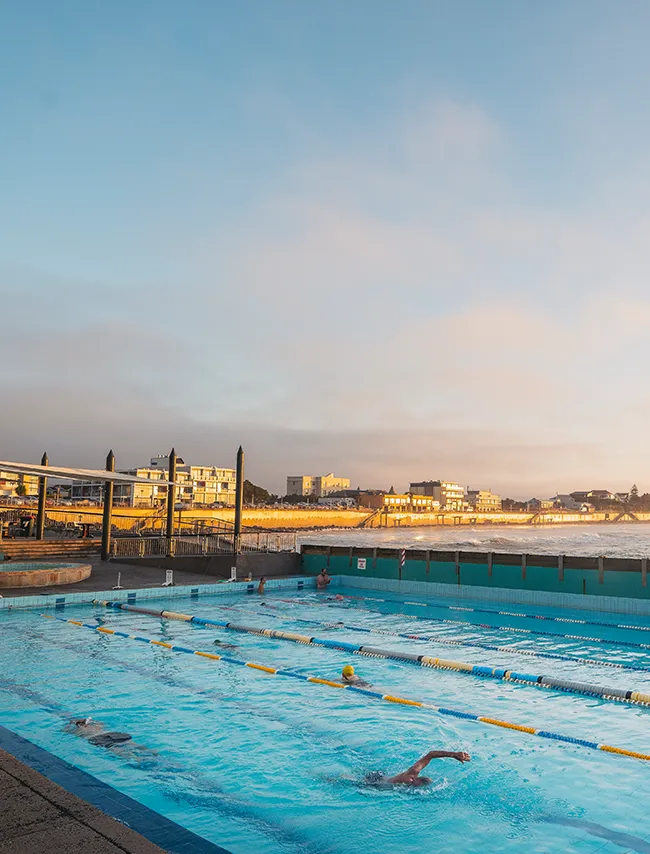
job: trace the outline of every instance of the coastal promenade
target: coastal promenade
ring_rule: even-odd
[[[613,511],[605,511],[588,513],[551,511],[541,513],[525,512],[464,513],[456,512],[420,513],[380,513],[364,509],[321,509],[282,507],[244,509],[244,527],[249,530],[271,530],[280,531],[325,528],[385,528],[448,527],[468,525],[506,525],[510,526],[574,524],[620,522],[650,522],[650,513],[636,513],[632,516]],[[112,524],[122,530],[137,530],[144,526],[149,530],[163,533],[166,520],[164,513],[148,508],[113,507]],[[174,515],[185,533],[200,525],[232,528],[235,520],[235,508],[204,509],[196,508]],[[54,522],[72,524],[102,524],[102,507],[85,505],[81,506],[46,506],[47,523]],[[0,506],[0,513],[8,510],[27,514],[35,512],[35,507]]]

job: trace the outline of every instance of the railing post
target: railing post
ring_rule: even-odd
[[[108,561],[110,556],[112,520],[113,490],[114,486],[112,481],[107,480],[104,485],[104,493],[103,498],[104,502],[103,513],[102,534],[101,557],[101,561]],[[106,460],[106,470],[113,473],[115,469],[115,457],[111,448]]]
[[[39,477],[38,507],[36,529],[36,540],[44,540],[45,517],[46,505],[47,477]],[[48,466],[49,462],[47,453],[42,454],[41,466]]]
[[[564,555],[558,555],[558,578],[559,582],[564,582]]]

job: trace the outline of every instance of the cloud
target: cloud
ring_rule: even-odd
[[[282,193],[264,196],[201,243],[196,236],[183,278],[174,286],[132,288],[124,282],[87,283],[7,271],[0,279],[5,350],[21,355],[1,377],[4,455],[34,459],[45,449],[61,463],[98,464],[111,444],[127,464],[140,463],[174,443],[186,457],[224,465],[243,440],[256,477],[279,491],[288,472],[336,470],[362,485],[406,485],[409,479],[444,476],[525,496],[608,479],[612,486],[626,487],[650,461],[643,428],[650,412],[645,376],[645,332],[650,316],[645,274],[650,258],[650,221],[627,201],[628,183],[602,176],[601,205],[540,204],[516,178],[516,138],[477,105],[442,101],[420,103],[387,118],[384,127],[342,149],[320,140],[286,177]]]

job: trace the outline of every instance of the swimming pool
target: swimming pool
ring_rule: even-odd
[[[234,852],[393,852],[650,851],[650,833],[640,801],[650,770],[650,763],[380,699],[367,695],[202,657],[40,616],[38,610],[0,612],[0,723],[193,832]],[[461,661],[471,665],[490,665],[650,693],[650,647],[647,619],[613,614],[464,601],[459,605],[476,611],[449,611],[452,601],[340,587],[324,595],[311,590],[265,594],[230,594],[196,600],[172,598],[138,604],[268,629]],[[260,635],[88,605],[48,610],[48,615],[309,676],[335,681],[349,662],[378,692],[648,754],[650,707],[426,667]],[[375,790],[358,784],[369,771],[400,772],[429,749],[468,750],[471,764],[436,759],[427,770],[433,785],[419,790]],[[144,750],[125,758],[64,730],[67,718],[92,716],[110,730],[127,731]],[[598,626],[538,619],[540,615],[598,622]],[[336,594],[369,598],[330,600]],[[407,639],[399,634],[415,634],[428,640]],[[563,658],[522,655],[525,651]]]

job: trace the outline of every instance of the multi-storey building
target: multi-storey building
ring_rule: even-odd
[[[31,497],[38,496],[39,478],[36,476],[0,471],[0,498]]]
[[[349,489],[350,485],[350,479],[338,477],[332,473],[320,476],[287,476],[287,495],[324,497],[343,490]]]
[[[432,480],[430,481],[416,482],[410,484],[410,492],[414,495],[422,495],[431,497],[439,502],[441,509],[445,511],[463,511],[465,504],[465,492],[464,487],[457,483],[448,481],[438,480]]]
[[[501,497],[493,493],[489,490],[468,490],[467,495],[467,499],[472,508],[477,512],[499,512],[502,508],[502,502]]]
[[[236,483],[236,473],[234,469],[188,465],[181,458],[177,458],[176,479],[177,486],[176,499],[179,503],[195,506],[219,504],[230,505],[235,503]],[[116,484],[114,488],[114,503],[121,506],[140,507],[156,507],[166,503],[167,487],[158,481],[167,481],[169,470],[169,458],[164,456],[151,458],[150,467],[122,470],[122,473],[148,479],[151,483],[136,483]],[[78,481],[73,484],[71,495],[72,500],[82,500],[101,501],[102,485],[95,482]]]

